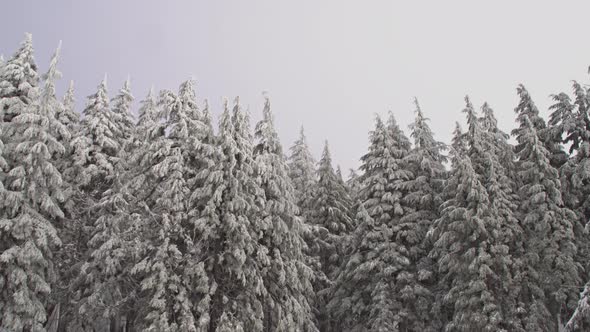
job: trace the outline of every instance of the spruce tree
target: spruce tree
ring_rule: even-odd
[[[170,91],[161,91],[159,103],[166,121],[164,128],[158,121],[157,111],[152,102],[150,97],[143,103],[140,116],[139,135],[150,137],[150,145],[139,147],[138,157],[134,158],[139,162],[139,170],[148,168],[150,176],[142,175],[144,189],[148,194],[143,201],[152,203],[147,208],[150,217],[142,232],[146,239],[146,255],[131,271],[141,279],[142,298],[146,301],[147,307],[136,313],[142,329],[156,331],[196,331],[203,328],[208,323],[195,316],[194,312],[198,303],[192,301],[194,294],[202,294],[205,277],[203,267],[196,258],[195,237],[195,227],[189,223],[191,189],[188,182],[189,157],[191,134],[189,130],[193,121],[191,115],[183,105],[182,98]],[[145,185],[153,185],[151,189]]]
[[[397,125],[391,114],[388,125],[384,125],[380,118],[377,118],[375,128],[370,134],[369,152],[362,157],[363,187],[361,194],[364,201],[363,207],[359,213],[360,224],[354,234],[349,260],[345,263],[332,291],[332,299],[328,307],[339,322],[344,330],[365,330],[374,331],[395,328],[404,329],[414,329],[421,326],[414,306],[416,297],[423,297],[427,292],[417,283],[418,275],[411,263],[416,262],[417,251],[414,245],[420,245],[420,226],[412,220],[402,219],[413,210],[402,201],[407,193],[404,184],[413,177],[407,166],[405,159],[409,152],[409,141]],[[366,209],[367,216],[363,216],[363,209]]]
[[[518,142],[523,133],[524,116],[528,117],[538,134],[541,141],[549,152],[552,166],[558,169],[567,160],[568,156],[562,149],[559,143],[561,143],[561,138],[553,132],[551,128],[548,128],[545,120],[541,117],[538,109],[532,99],[529,93],[521,83],[516,89],[520,99],[518,106],[514,109],[517,116],[518,128],[512,130],[511,134],[516,137]],[[515,153],[518,153],[522,148],[521,144],[517,143],[515,147]]]
[[[314,187],[316,179],[315,163],[308,146],[303,127],[301,127],[299,137],[290,149],[291,153],[289,157],[289,176],[293,184],[294,190],[295,201],[303,216],[308,208],[309,201],[311,194],[311,189]]]
[[[411,286],[404,290],[405,301],[409,304],[415,314],[412,324],[415,329],[426,330],[431,330],[436,328],[437,323],[430,314],[431,304],[434,296],[428,290],[436,283],[434,263],[428,257],[432,244],[426,240],[425,236],[432,224],[439,216],[439,207],[442,202],[442,192],[446,175],[444,164],[447,158],[441,153],[446,147],[443,143],[436,141],[428,124],[429,119],[424,116],[416,98],[415,100],[416,112],[415,121],[410,127],[414,145],[405,159],[413,177],[403,184],[408,191],[403,200],[405,204],[414,207],[400,220],[404,223],[416,225],[415,239],[409,243],[408,248],[412,264],[413,279],[405,281]]]
[[[522,289],[520,298],[529,310],[526,315],[525,330],[552,331],[557,330],[562,311],[571,295],[563,285],[576,285],[580,283],[577,265],[575,263],[576,248],[573,230],[576,216],[572,211],[564,206],[561,196],[558,172],[550,165],[549,152],[541,141],[533,124],[526,116],[519,118],[521,131],[517,141],[522,148],[518,153],[519,175],[523,182],[519,192],[521,201],[519,209],[525,238],[523,263],[524,267],[521,279]]]
[[[265,318],[264,331],[287,331],[291,329],[314,331],[313,315],[309,303],[313,294],[311,282],[312,272],[305,264],[303,254],[304,244],[301,235],[302,229],[300,220],[296,216],[296,206],[294,201],[293,192],[283,151],[273,124],[273,118],[268,97],[266,97],[263,113],[263,119],[256,125],[255,132],[257,143],[254,147],[255,165],[255,173],[264,193],[265,201],[261,216],[264,220],[266,230],[259,243],[267,248],[269,261],[263,263],[264,275],[263,280],[268,293],[264,301]]]
[[[24,112],[29,105],[31,105],[36,95],[39,82],[39,77],[37,73],[37,66],[34,57],[34,51],[32,41],[32,35],[27,33],[20,47],[14,54],[14,55],[3,64],[0,74],[0,109],[3,122],[10,122],[12,118]],[[5,137],[5,143],[7,142]]]
[[[502,171],[502,176],[506,177],[503,181],[511,182],[511,191],[515,194],[519,182],[516,172],[516,157],[514,152],[515,148],[508,142],[510,136],[499,128],[494,112],[487,102],[482,105],[481,110],[482,114],[479,119],[481,128],[483,132],[484,147],[498,162],[497,168]]]
[[[57,116],[58,120],[68,128],[70,132],[77,132],[79,125],[80,117],[79,113],[75,109],[75,100],[74,81],[70,81],[68,88],[63,98],[62,103],[64,107],[61,111]]]
[[[481,183],[486,189],[490,206],[488,219],[486,219],[486,226],[490,234],[487,240],[490,250],[493,254],[490,263],[496,280],[501,280],[504,287],[489,286],[506,328],[512,331],[523,330],[518,315],[518,309],[515,296],[519,290],[518,277],[522,267],[518,258],[522,253],[522,230],[518,221],[516,211],[519,197],[514,193],[516,186],[514,182],[514,158],[512,146],[507,143],[507,134],[503,133],[497,126],[497,122],[490,106],[486,102],[482,107],[482,116],[478,118],[473,106],[466,96],[466,106],[465,111],[469,128],[466,138],[468,145],[468,155]]]
[[[206,274],[206,283],[202,288],[202,294],[198,296],[200,315],[199,321],[210,331],[234,329],[248,331],[260,331],[264,329],[265,318],[264,299],[269,291],[264,282],[264,264],[270,261],[268,248],[260,243],[263,234],[269,231],[266,221],[259,217],[264,195],[253,174],[255,165],[253,157],[252,136],[249,130],[249,121],[236,98],[236,102],[231,113],[226,100],[219,124],[219,146],[222,158],[208,172],[203,185],[195,190],[192,197],[198,204],[199,218],[195,221],[196,232],[200,239],[195,252],[202,261],[201,265]]]
[[[580,271],[581,278],[585,281],[590,280],[589,267],[590,250],[587,232],[584,228],[590,218],[590,200],[588,196],[590,192],[590,178],[588,170],[590,154],[590,120],[588,119],[590,110],[590,96],[588,88],[574,81],[573,86],[574,98],[573,102],[567,94],[563,93],[553,96],[555,103],[550,107],[552,111],[549,123],[553,136],[561,138],[562,142],[569,145],[570,158],[560,169],[561,176],[562,194],[565,204],[577,214],[577,219],[574,225],[574,231],[578,251],[576,261],[583,267]],[[576,325],[580,328],[584,326],[584,321],[579,318],[584,316],[579,306],[575,315]],[[580,305],[585,300],[580,299]]]
[[[306,222],[312,225],[318,226],[326,230],[318,233],[309,245],[313,255],[319,257],[322,267],[323,272],[330,278],[335,277],[335,273],[340,263],[340,259],[342,240],[346,234],[350,232],[353,224],[350,212],[352,203],[349,196],[339,181],[333,168],[330,152],[326,141],[321,159],[318,164],[318,179],[312,194],[310,211],[305,215]]]
[[[459,122],[455,122],[455,128],[452,134],[451,145],[452,149],[457,152],[452,155],[455,157],[459,157],[467,153],[467,144],[466,139],[465,141],[466,136]],[[453,165],[457,162],[456,158],[451,158]]]
[[[55,276],[53,252],[61,243],[55,226],[64,216],[59,204],[63,201],[63,185],[61,175],[56,166],[56,160],[65,153],[65,149],[56,137],[68,135],[67,129],[56,119],[56,104],[54,83],[58,76],[55,65],[57,61],[58,51],[52,60],[42,91],[38,92],[31,82],[23,83],[29,90],[25,98],[29,98],[30,104],[23,103],[21,108],[8,108],[12,117],[5,128],[12,139],[14,163],[6,176],[0,215],[0,328],[12,331],[42,331],[47,317],[45,308]],[[31,49],[29,37],[22,48]],[[29,62],[24,62],[26,68],[32,71]]]
[[[117,133],[116,133],[119,145],[121,148],[120,157],[124,157],[129,151],[134,128],[134,120],[130,108],[134,99],[130,89],[130,80],[128,77],[123,86],[115,97],[111,99],[112,111],[117,127]]]
[[[118,154],[121,148],[118,138],[119,128],[115,114],[110,109],[107,89],[106,76],[99,85],[96,93],[88,97],[87,104],[83,112],[84,116],[81,122],[79,136],[72,140],[73,154],[73,164],[68,171],[77,184],[79,189],[88,200],[84,201],[82,207],[88,210],[101,198],[103,193],[109,188],[111,182],[115,176],[116,165],[119,161]]]
[[[430,234],[436,240],[430,256],[437,261],[439,277],[439,287],[442,292],[438,301],[442,301],[444,327],[446,331],[471,331],[475,330],[496,331],[506,331],[508,326],[503,317],[499,299],[499,286],[503,281],[495,268],[503,258],[496,256],[494,237],[500,226],[498,221],[490,217],[489,197],[473,167],[469,158],[453,157],[457,162],[452,171],[445,189],[445,196],[449,198],[442,205],[440,218],[436,221]]]

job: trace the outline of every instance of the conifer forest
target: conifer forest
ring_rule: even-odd
[[[590,331],[590,85],[573,80],[570,91],[555,91],[545,119],[524,85],[515,86],[514,127],[507,131],[500,129],[491,104],[474,105],[468,96],[454,115],[458,121],[451,142],[440,142],[430,128],[428,113],[415,99],[413,109],[396,110],[383,117],[376,116],[359,169],[343,172],[333,161],[327,141],[319,158],[312,157],[303,127],[296,142],[280,142],[273,118],[272,95],[265,95],[264,108],[247,111],[238,98],[221,101],[222,113],[214,118],[205,95],[200,97],[195,80],[186,80],[173,90],[134,91],[130,83],[99,81],[86,100],[76,100],[73,82],[63,95],[56,92],[56,82],[61,78],[59,46],[45,69],[37,66],[32,36],[28,33],[12,55],[0,60],[0,331],[165,332],[383,331],[418,332],[510,331],[521,332]],[[401,112],[413,114],[414,121],[408,128],[395,122]],[[250,122],[254,112],[262,114],[260,122]],[[137,97],[140,107],[130,107]]]

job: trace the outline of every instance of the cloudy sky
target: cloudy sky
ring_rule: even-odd
[[[418,97],[438,139],[448,142],[456,120],[462,120],[463,97],[468,93],[477,106],[487,100],[495,110],[504,130],[510,131],[514,120],[513,110],[517,103],[516,84],[524,83],[543,113],[550,104],[549,94],[570,90],[571,79],[588,82],[587,69],[590,62],[587,16],[590,6],[589,1],[386,1],[300,0],[296,1],[256,0],[182,1],[120,0],[86,1],[42,1],[21,0],[3,2],[0,23],[0,54],[10,56],[18,46],[25,32],[33,33],[37,61],[44,72],[54,48],[63,40],[61,67],[64,77],[60,87],[62,92],[70,78],[76,82],[79,110],[84,106],[86,96],[92,93],[104,74],[108,73],[111,95],[130,74],[136,102],[145,96],[150,86],[176,89],[183,79],[196,78],[199,99],[208,98],[218,114],[222,98],[239,96],[244,105],[249,107],[255,121],[259,118],[263,102],[262,91],[268,91],[283,144],[287,148],[296,138],[299,126],[304,125],[315,156],[319,157],[324,139],[329,139],[334,161],[344,168],[356,167],[367,146],[367,133],[373,125],[374,115],[393,111],[404,130],[413,119],[413,96]]]

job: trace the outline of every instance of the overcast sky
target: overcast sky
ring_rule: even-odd
[[[391,109],[405,131],[413,118],[413,97],[417,96],[438,139],[448,143],[456,120],[462,120],[463,97],[468,93],[477,107],[487,100],[495,110],[504,131],[512,129],[517,98],[515,89],[518,83],[525,84],[543,114],[547,114],[550,94],[570,90],[571,79],[588,82],[587,69],[590,64],[590,43],[588,39],[589,1],[370,1],[316,0],[280,1],[149,1],[145,0],[57,1],[3,1],[0,23],[0,53],[8,57],[15,51],[27,31],[33,34],[37,62],[45,72],[50,57],[59,40],[63,41],[61,66],[64,78],[60,83],[60,94],[71,78],[76,82],[79,111],[83,108],[86,96],[93,93],[106,72],[112,96],[130,74],[136,107],[151,86],[176,89],[181,82],[191,77],[196,78],[198,98],[209,98],[215,113],[219,114],[222,96],[239,96],[244,106],[249,106],[254,120],[259,120],[263,101],[262,92],[268,90],[283,146],[287,149],[297,137],[299,125],[304,125],[314,154],[318,159],[324,139],[329,139],[334,161],[345,169],[359,166],[358,158],[366,152],[368,131],[372,128],[375,113],[384,115]]]

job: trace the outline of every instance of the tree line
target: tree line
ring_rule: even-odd
[[[491,331],[582,331],[589,329],[590,253],[587,224],[590,214],[590,87],[573,81],[572,92],[553,94],[549,118],[545,121],[523,84],[517,87],[516,126],[509,135],[500,129],[490,104],[477,108],[465,97],[465,130],[457,123],[450,145],[437,141],[417,100],[408,137],[390,112],[385,120],[377,115],[360,168],[345,180],[339,167],[334,168],[327,142],[317,164],[310,152],[303,129],[289,151],[284,151],[274,126],[270,100],[266,95],[261,120],[251,127],[249,113],[242,109],[239,99],[223,101],[223,110],[215,126],[207,101],[198,101],[192,79],[182,83],[177,90],[149,91],[134,118],[131,106],[134,99],[128,79],[112,98],[105,78],[87,99],[81,115],[77,112],[73,82],[62,97],[57,97],[59,47],[42,76],[36,64],[30,33],[11,57],[0,62],[0,330],[15,331]]]

